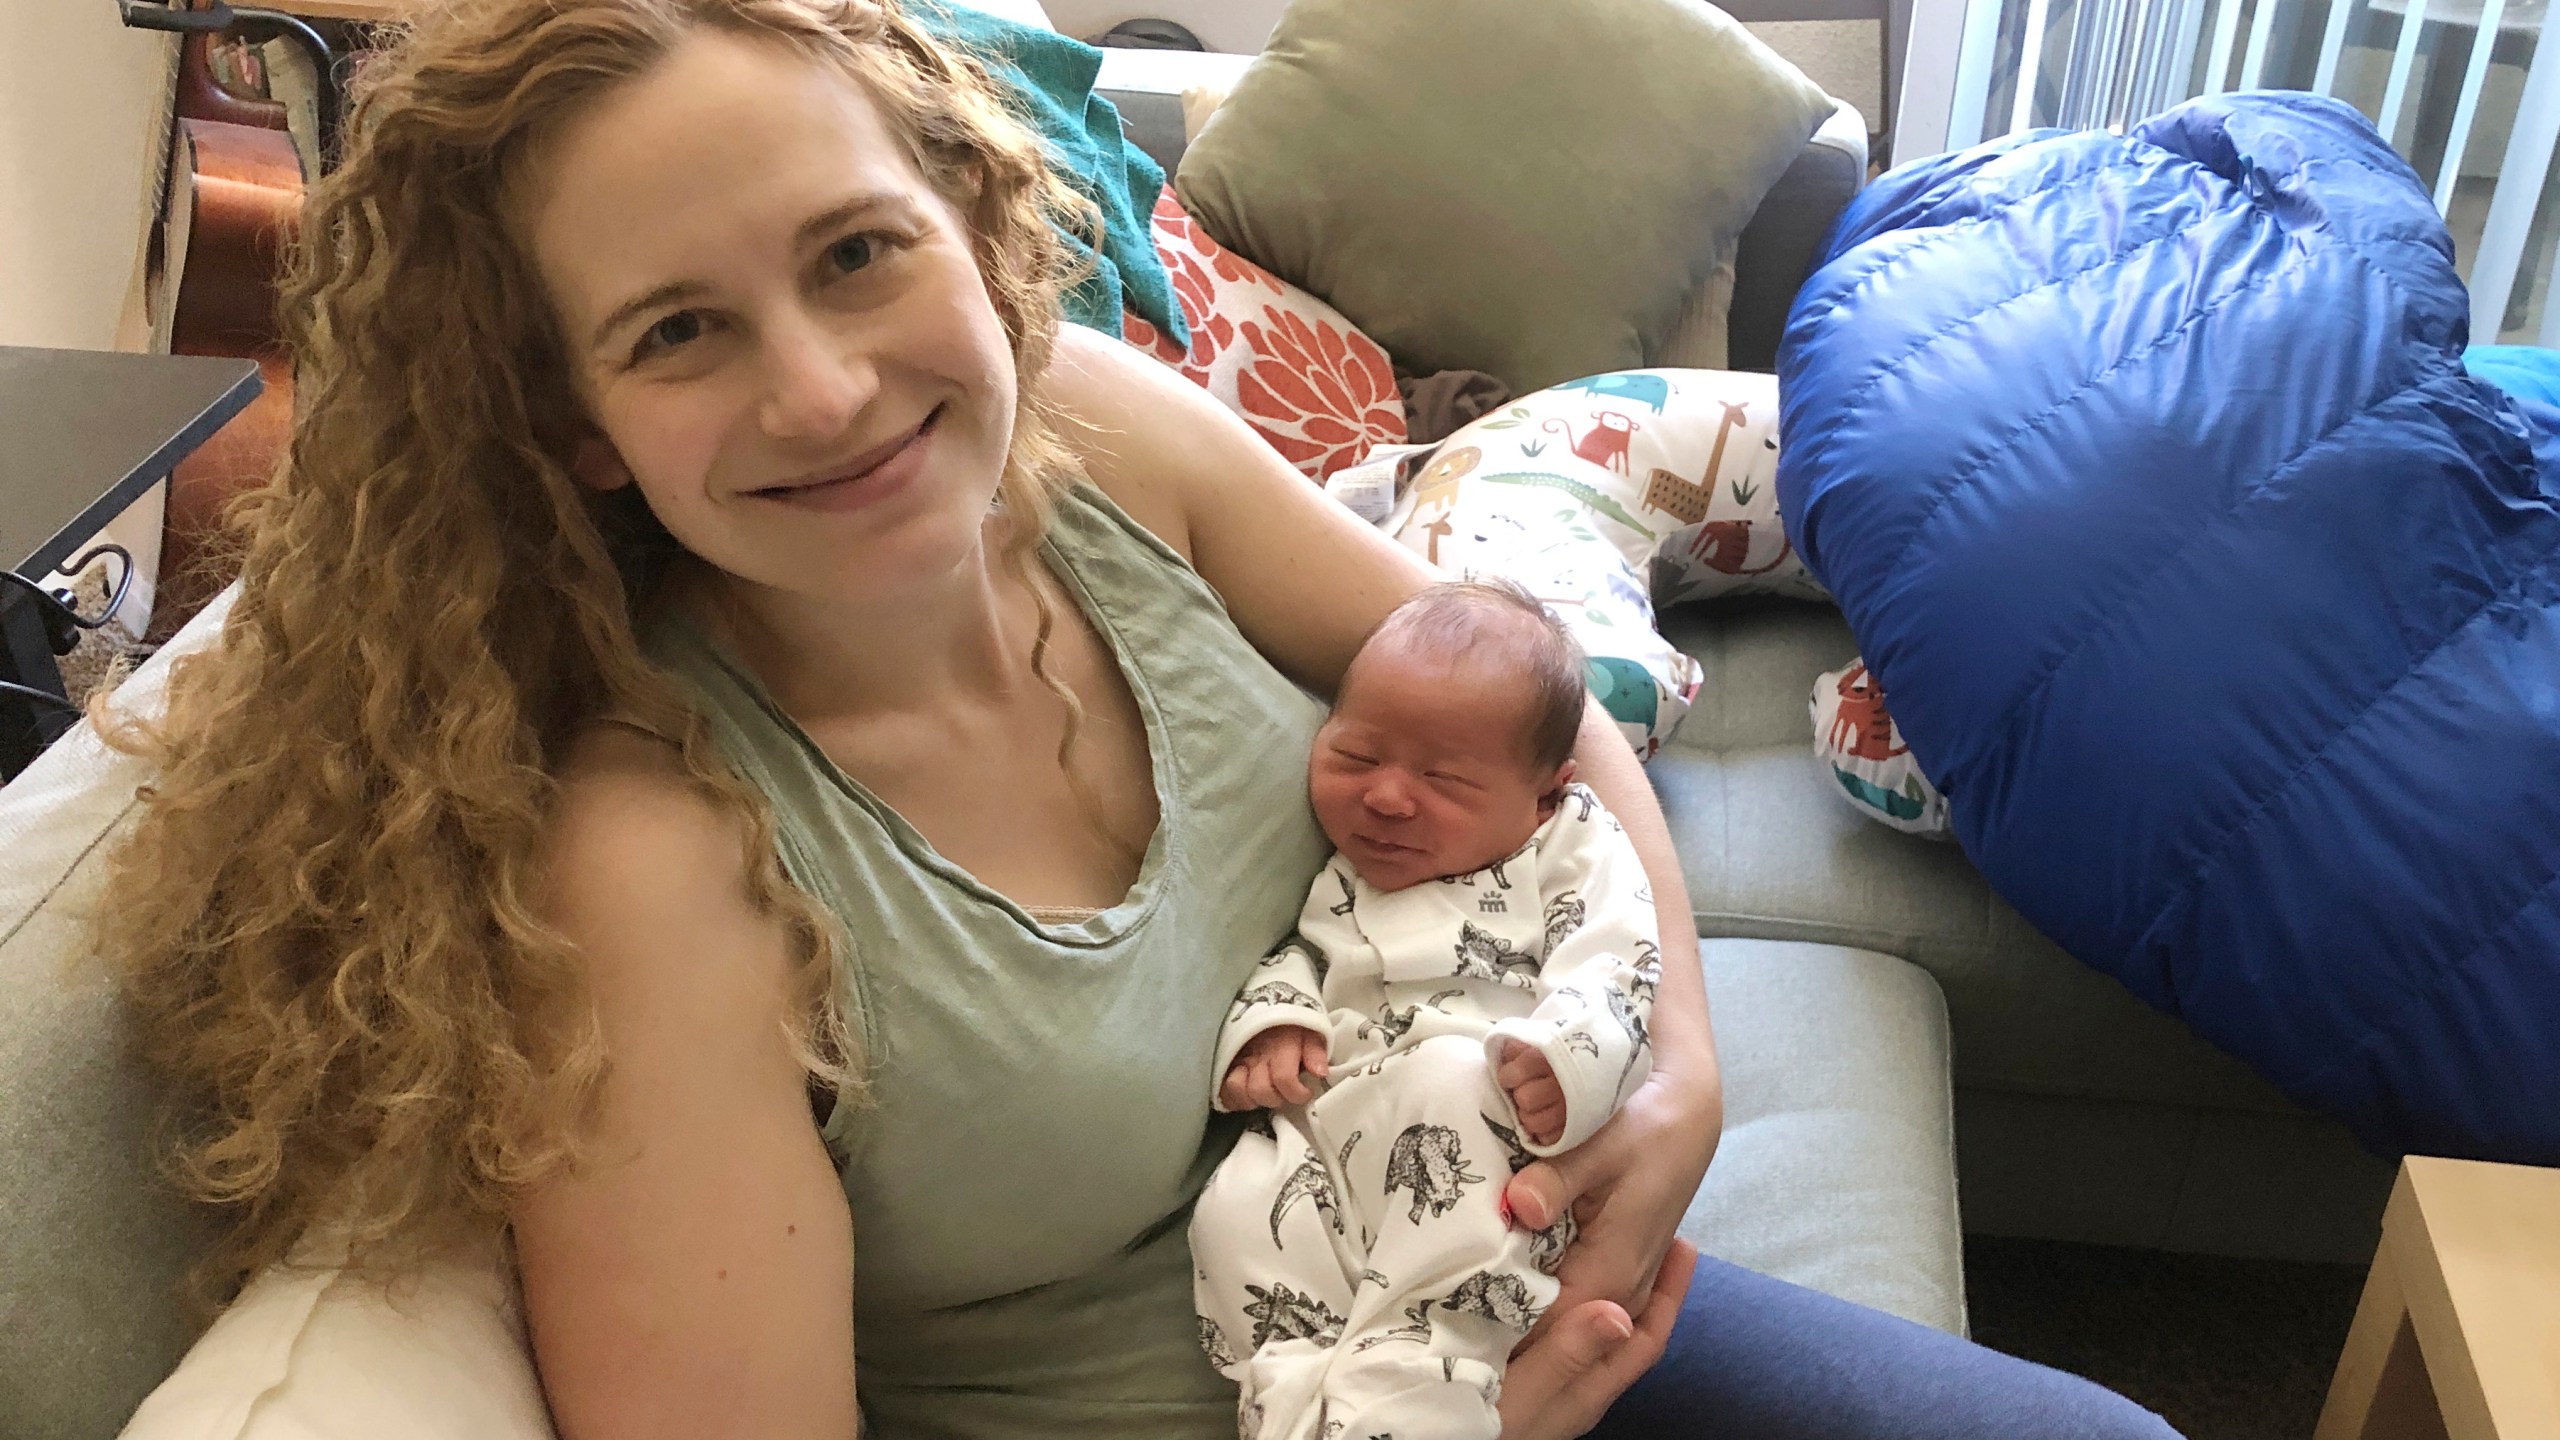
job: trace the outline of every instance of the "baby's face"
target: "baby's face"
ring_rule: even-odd
[[[1310,799],[1322,829],[1363,878],[1382,892],[1481,869],[1515,852],[1555,808],[1562,772],[1537,773],[1529,763],[1526,727],[1529,699],[1522,685],[1485,672],[1485,667],[1405,654],[1400,647],[1370,646],[1353,662],[1336,709],[1317,733],[1310,761]]]

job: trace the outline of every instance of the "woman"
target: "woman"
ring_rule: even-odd
[[[1410,556],[1338,512],[1201,393],[1110,340],[1058,326],[1060,191],[983,79],[877,0],[460,0],[370,67],[343,168],[318,188],[288,304],[304,397],[289,461],[248,513],[254,542],[221,650],[182,669],[110,937],[157,1056],[199,1096],[187,1176],[240,1216],[223,1272],[237,1277],[325,1219],[387,1266],[457,1233],[510,1228],[536,1356],[562,1436],[852,1435],[857,1409],[885,1434],[1223,1434],[1234,1398],[1192,1348],[1184,1212],[1233,1132],[1205,1124],[1208,1045],[1241,976],[1286,927],[1322,854],[1301,788],[1315,709],[1372,623],[1429,578]],[[1713,1147],[1721,1106],[1685,898],[1657,810],[1615,729],[1593,711],[1576,758],[1639,842],[1666,923],[1655,1076],[1598,1139],[1512,1182],[1522,1223],[1584,1217],[1550,1324],[1517,1357],[1503,1399],[1507,1436],[1579,1435],[1670,1345],[1675,1356],[1609,1423],[1842,1433],[2160,1433],[2104,1392],[1724,1266],[1700,1266],[1670,1237]],[[1924,1378],[1953,1397],[1907,1414],[1887,1398]]]

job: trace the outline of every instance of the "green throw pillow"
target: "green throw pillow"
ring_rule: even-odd
[[[1388,349],[1406,370],[1483,369],[1521,392],[1652,361],[1692,293],[1726,260],[1759,202],[1835,107],[1817,85],[1704,0],[1294,0],[1265,49],[1183,156],[1175,185],[1183,205],[1223,244],[1321,297]]]

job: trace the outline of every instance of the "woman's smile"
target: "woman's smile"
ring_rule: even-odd
[[[932,441],[946,406],[937,405],[913,428],[855,457],[849,464],[747,493],[748,498],[831,512],[841,512],[880,503],[908,489],[929,463]]]

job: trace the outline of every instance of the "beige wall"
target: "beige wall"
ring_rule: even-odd
[[[0,0],[0,55],[10,56],[7,81],[0,84],[0,344],[85,349],[138,349],[141,264],[158,177],[175,38],[122,27],[114,0]],[[135,552],[146,577],[157,567],[161,499],[156,491],[107,532]],[[135,622],[148,611],[148,581],[134,595]]]
[[[0,343],[114,349],[139,270],[159,150],[174,37],[123,29],[113,0],[0,0],[0,53],[11,57],[8,82],[0,87]]]

